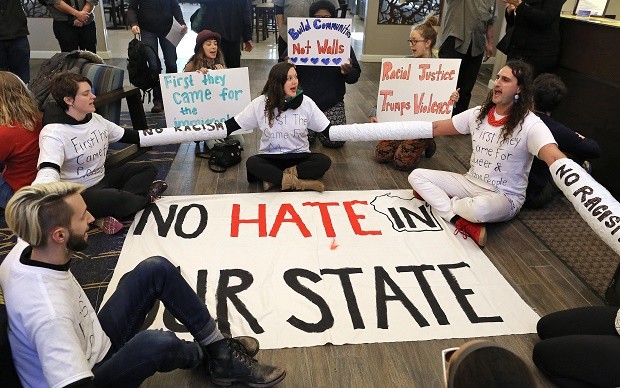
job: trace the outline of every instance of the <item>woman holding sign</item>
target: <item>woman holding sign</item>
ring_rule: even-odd
[[[353,84],[357,82],[361,73],[361,69],[352,48],[350,51],[349,63],[342,63],[339,67],[311,66],[300,66],[296,69],[305,95],[311,97],[334,125],[341,125],[346,124],[344,97],[346,90],[346,84]],[[309,16],[316,18],[337,18],[336,7],[329,1],[320,0],[310,4]],[[308,138],[311,144],[317,137],[322,145],[329,148],[339,148],[345,145],[345,141],[331,141],[323,134],[310,130]]]
[[[375,149],[375,157],[378,162],[383,163],[392,162],[394,167],[399,170],[410,171],[416,168],[423,155],[429,158],[435,153],[436,145],[433,139],[414,139],[412,140],[384,140],[378,143]],[[437,39],[437,33],[434,27],[438,24],[438,18],[431,13],[423,22],[414,26],[411,31],[408,41],[412,54],[412,58],[434,58],[433,49]],[[453,104],[457,102],[459,98],[458,90],[452,94],[450,99]],[[370,115],[370,122],[377,122],[375,107]]]
[[[203,30],[197,35],[194,53],[185,66],[183,72],[189,72],[196,71],[205,74],[210,70],[219,70],[226,69],[226,65],[224,60],[224,56],[221,50],[221,34],[210,30]],[[242,148],[244,144],[244,140],[242,135],[229,135],[226,139],[210,140],[205,141],[205,145],[210,151],[216,142],[223,142],[228,139],[238,140]],[[196,156],[209,158],[209,152],[203,153],[200,148],[200,142],[196,142]]]
[[[321,192],[325,189],[320,179],[330,167],[331,161],[327,155],[309,152],[308,131],[324,132],[330,126],[330,122],[312,99],[304,95],[299,87],[295,65],[285,62],[275,64],[271,70],[261,96],[255,99],[240,113],[225,123],[229,134],[239,128],[248,131],[258,127],[262,132],[259,145],[259,153],[248,158],[246,165],[249,182],[262,181],[264,190],[268,190],[275,185],[281,185],[282,190],[312,190]]]

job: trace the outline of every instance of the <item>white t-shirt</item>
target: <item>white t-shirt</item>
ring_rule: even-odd
[[[78,183],[91,187],[103,179],[105,172],[105,162],[109,144],[117,141],[125,134],[123,128],[105,119],[96,113],[92,113],[92,118],[88,123],[75,125],[56,123],[46,125],[42,130],[39,137],[39,143],[40,151],[38,165],[44,162],[51,162],[61,167],[60,180]]]
[[[301,105],[296,109],[288,109],[273,119],[273,127],[269,127],[268,118],[265,114],[266,97],[262,95],[253,100],[242,112],[235,116],[235,120],[244,131],[257,128],[263,132],[260,139],[259,154],[280,154],[309,152],[308,129],[318,132],[324,131],[331,123],[310,97],[304,95]]]
[[[504,141],[501,135],[501,127],[490,126],[486,117],[480,125],[475,121],[481,107],[475,107],[453,117],[452,121],[457,131],[463,134],[471,133],[472,153],[470,161],[471,167],[465,176],[477,178],[492,185],[500,191],[508,195],[515,196],[519,206],[524,203],[529,173],[533,159],[545,144],[556,143],[548,127],[534,113],[529,112],[521,126],[517,126],[510,137]]]
[[[21,264],[20,259],[22,253],[29,245],[20,239],[0,266],[0,284],[3,291],[9,319],[9,329],[8,333],[14,362],[22,384],[29,387],[62,387],[85,378],[93,376],[92,367],[104,358],[111,346],[110,340],[103,330],[94,310],[82,288],[70,272]]]

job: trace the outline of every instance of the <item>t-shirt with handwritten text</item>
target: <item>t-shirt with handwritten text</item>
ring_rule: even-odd
[[[466,176],[480,179],[492,185],[505,194],[513,196],[519,207],[523,204],[528,181],[528,175],[533,159],[545,144],[556,143],[548,127],[531,111],[526,116],[523,123],[515,128],[511,136],[504,140],[501,134],[502,126],[496,127],[489,124],[486,116],[480,125],[475,121],[481,107],[475,107],[453,117],[452,121],[457,131],[463,134],[471,133],[472,153],[470,161],[470,168]]]
[[[324,131],[328,126],[330,122],[312,99],[304,95],[301,105],[297,108],[285,110],[275,117],[270,128],[268,118],[265,113],[266,96],[262,95],[254,99],[242,112],[235,116],[235,120],[243,130],[258,128],[263,132],[260,141],[259,154],[277,154],[309,152],[308,129],[318,132]]]

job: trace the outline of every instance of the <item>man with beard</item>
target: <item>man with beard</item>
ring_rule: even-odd
[[[428,202],[443,219],[455,224],[456,232],[461,232],[465,238],[470,237],[480,246],[484,246],[486,241],[486,231],[484,223],[505,221],[515,217],[525,201],[528,176],[535,155],[548,165],[565,156],[559,149],[550,131],[540,118],[533,113],[532,67],[520,60],[510,61],[498,72],[493,88],[482,105],[456,115],[450,119],[432,122],[432,136],[470,134],[472,143],[471,167],[466,174],[417,168],[411,173],[408,179],[414,190],[415,196]]]
[[[5,214],[8,226],[20,239],[0,266],[0,285],[3,289],[9,320],[8,335],[17,372],[23,385],[35,387],[96,386],[138,386],[151,375],[180,368],[187,369],[203,365],[213,383],[223,385],[239,382],[255,386],[267,387],[277,383],[285,377],[284,369],[258,363],[253,357],[258,352],[258,341],[252,337],[224,338],[204,304],[169,261],[162,257],[151,257],[143,261],[124,277],[108,301],[97,314],[69,269],[71,253],[86,248],[89,225],[94,220],[80,194],[84,186],[66,181],[25,187],[17,191],[8,203]],[[174,333],[157,330],[140,330],[148,313],[156,301],[160,299],[174,317],[183,324],[194,337],[194,342],[180,340]]]

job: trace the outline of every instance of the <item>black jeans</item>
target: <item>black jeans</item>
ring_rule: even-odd
[[[55,36],[59,43],[62,52],[69,52],[75,50],[87,50],[96,53],[97,39],[95,22],[92,22],[82,27],[76,27],[72,26],[66,21],[53,21],[53,31]]]
[[[471,93],[475,84],[482,62],[484,54],[477,56],[471,56],[471,43],[466,54],[462,54],[455,49],[455,38],[450,36],[443,43],[439,50],[439,58],[459,58],[462,60],[460,65],[457,83],[457,88],[460,88],[460,97],[453,110],[453,116],[468,109],[471,98]]]
[[[150,202],[150,198],[147,192],[152,182],[154,181],[157,174],[157,168],[151,163],[131,163],[106,171],[103,179],[95,185],[90,187],[83,192],[82,196],[90,213],[96,218],[111,216],[120,219],[130,216],[142,209]]]
[[[537,327],[538,334],[542,341],[536,344],[533,351],[533,360],[537,367],[553,382],[562,387],[616,387],[620,385],[620,337],[615,327],[615,323],[618,307],[605,306],[591,306],[563,311],[550,314],[541,318]]]
[[[237,41],[233,41],[222,39],[221,42],[221,49],[224,57],[225,63],[227,68],[240,68],[241,50],[241,42]]]
[[[0,41],[0,70],[6,70],[12,72],[22,79],[23,82],[27,84],[30,80],[30,48],[27,36],[24,36],[13,39],[3,40]]]
[[[328,156],[318,153],[294,153],[292,154],[260,154],[249,157],[246,162],[247,176],[248,182],[252,183],[258,180],[265,182],[270,182],[278,185],[282,182],[283,174],[283,170],[296,165],[299,179],[317,179],[323,176],[331,165],[331,160]]]

